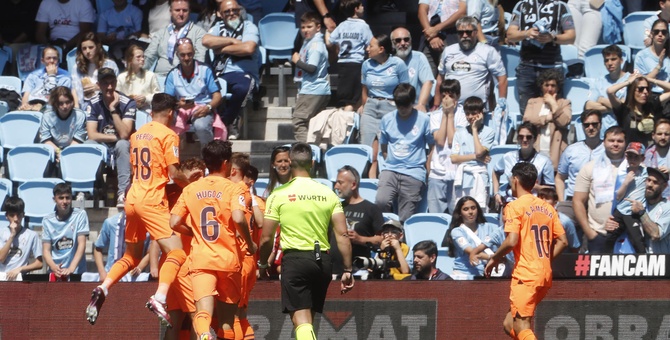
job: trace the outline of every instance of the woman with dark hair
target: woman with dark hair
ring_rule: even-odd
[[[554,68],[543,71],[539,76],[537,80],[537,84],[540,88],[543,96],[529,99],[523,117],[523,122],[530,122],[538,128],[538,138],[536,138],[534,147],[539,152],[548,155],[555,167],[557,166],[562,152],[567,146],[567,135],[572,116],[571,100],[563,98],[562,90],[564,80],[562,68]]]
[[[70,145],[83,143],[87,139],[87,135],[85,127],[86,123],[86,113],[80,109],[74,107],[74,96],[69,88],[62,86],[57,86],[51,92],[49,98],[49,105],[44,113],[42,117],[39,133],[40,142],[52,146],[56,152],[56,161],[59,161],[60,150]]]
[[[667,57],[670,52],[668,46],[670,45],[668,37],[668,22],[663,19],[659,19],[653,22],[650,32],[651,38],[651,46],[640,51],[636,54],[634,64],[635,70],[650,79],[654,78],[659,80],[666,81],[670,78],[670,59]],[[660,93],[662,89],[654,86],[653,92]]]
[[[197,23],[202,28],[207,31],[214,26],[216,22],[223,20],[223,16],[219,13],[219,9],[221,4],[224,0],[207,0],[207,4],[203,8],[203,9],[198,16]]]
[[[107,54],[95,33],[89,32],[84,35],[77,47],[76,56],[76,70],[70,70],[73,79],[72,83],[77,95],[81,107],[83,107],[84,101],[91,98],[99,89],[97,83],[97,70],[107,67],[113,69],[118,76],[119,71],[116,63],[112,60],[107,58]]]
[[[495,194],[495,201],[498,207],[502,207],[507,203],[514,199],[509,185],[512,175],[512,168],[518,163],[524,162],[531,163],[535,166],[538,174],[538,178],[532,193],[536,193],[543,188],[553,188],[555,185],[554,166],[551,160],[546,156],[537,152],[533,146],[538,136],[538,129],[527,121],[518,128],[517,142],[520,147],[518,151],[511,151],[506,153],[503,157],[501,161],[494,165],[493,170],[493,191]]]
[[[289,181],[291,177],[289,155],[290,147],[286,146],[280,146],[275,148],[274,148],[271,154],[271,167],[269,177],[269,183],[263,196],[265,198],[269,197],[273,190]]]
[[[143,49],[135,44],[129,46],[125,53],[126,71],[120,74],[117,80],[117,90],[136,101],[137,109],[147,111],[151,109],[150,104],[154,94],[160,92],[157,78],[155,74],[151,71],[143,69],[145,57]]]
[[[477,276],[484,276],[485,263],[502,243],[505,237],[501,227],[487,222],[480,206],[472,196],[464,196],[457,202],[449,228],[444,238],[442,246],[448,246],[448,255],[455,258],[454,262],[453,273],[448,273],[454,280],[470,280]]]
[[[663,113],[663,106],[670,97],[670,83],[656,79],[644,76],[638,73],[634,73],[626,81],[611,86],[606,90],[619,126],[625,130],[627,142],[639,142],[648,147],[653,142],[652,135],[655,121],[660,118],[668,118]],[[616,92],[627,86],[627,94],[624,100],[621,100],[616,97]],[[652,93],[651,88],[652,84],[660,87],[666,92],[659,94]]]

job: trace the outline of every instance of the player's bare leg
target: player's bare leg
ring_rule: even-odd
[[[514,339],[516,338],[516,334],[514,331],[513,324],[514,320],[512,316],[511,312],[508,312],[503,322],[503,327],[506,334]]]
[[[160,246],[162,251],[168,255],[160,270],[159,277],[159,284],[156,293],[150,297],[146,305],[153,313],[157,315],[163,324],[172,327],[169,315],[166,310],[165,305],[167,294],[170,286],[175,279],[181,266],[186,261],[186,255],[182,248],[181,238],[174,234],[170,237],[156,240]]]
[[[532,317],[522,317],[518,316],[514,317],[513,326],[515,332],[518,340],[535,340],[537,339],[531,328],[531,323]]]
[[[295,328],[296,340],[310,339],[314,339],[316,338],[315,334],[313,330],[313,321],[315,313],[310,309],[301,309],[290,313],[291,319]]]
[[[97,320],[99,313],[108,293],[109,288],[123,277],[140,263],[142,256],[144,246],[143,242],[126,242],[126,249],[123,257],[114,263],[103,283],[95,288],[92,293],[90,302],[86,310],[87,321],[93,325]]]
[[[195,315],[193,319],[193,327],[197,336],[201,340],[205,340],[216,339],[216,335],[210,334],[210,327],[214,310],[215,303],[214,296],[205,296],[196,302],[196,311]]]

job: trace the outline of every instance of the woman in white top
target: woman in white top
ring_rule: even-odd
[[[98,69],[106,67],[114,70],[118,76],[118,68],[116,64],[113,60],[107,58],[107,55],[95,33],[89,32],[83,36],[77,48],[76,55],[76,70],[71,70],[72,78],[72,84],[75,90],[81,107],[83,107],[84,101],[94,96],[99,90],[97,83],[97,77]]]
[[[127,70],[119,75],[117,79],[117,90],[136,101],[138,110],[150,111],[150,104],[154,94],[160,92],[157,77],[153,72],[143,69],[145,57],[142,48],[134,44],[129,46],[125,53],[125,61]]]

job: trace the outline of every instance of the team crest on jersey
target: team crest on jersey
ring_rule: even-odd
[[[464,237],[460,237],[456,240],[459,246],[463,247],[467,245],[467,241]]]
[[[395,74],[396,70],[395,71],[395,67],[389,67],[386,72],[388,76]]]
[[[239,195],[238,198],[239,204],[243,206],[246,206],[245,201],[244,195]]]
[[[173,146],[173,153],[175,157],[179,157],[179,148],[177,146]]]
[[[408,69],[408,74],[410,78],[415,76],[416,75],[416,71],[414,67]]]

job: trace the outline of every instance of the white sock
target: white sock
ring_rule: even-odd
[[[154,299],[163,304],[167,303],[166,302],[166,295],[158,293],[157,292],[154,296]]]
[[[107,287],[103,286],[105,285],[99,285],[101,286],[97,286],[102,289],[105,296],[106,298],[108,295],[108,291]]]

